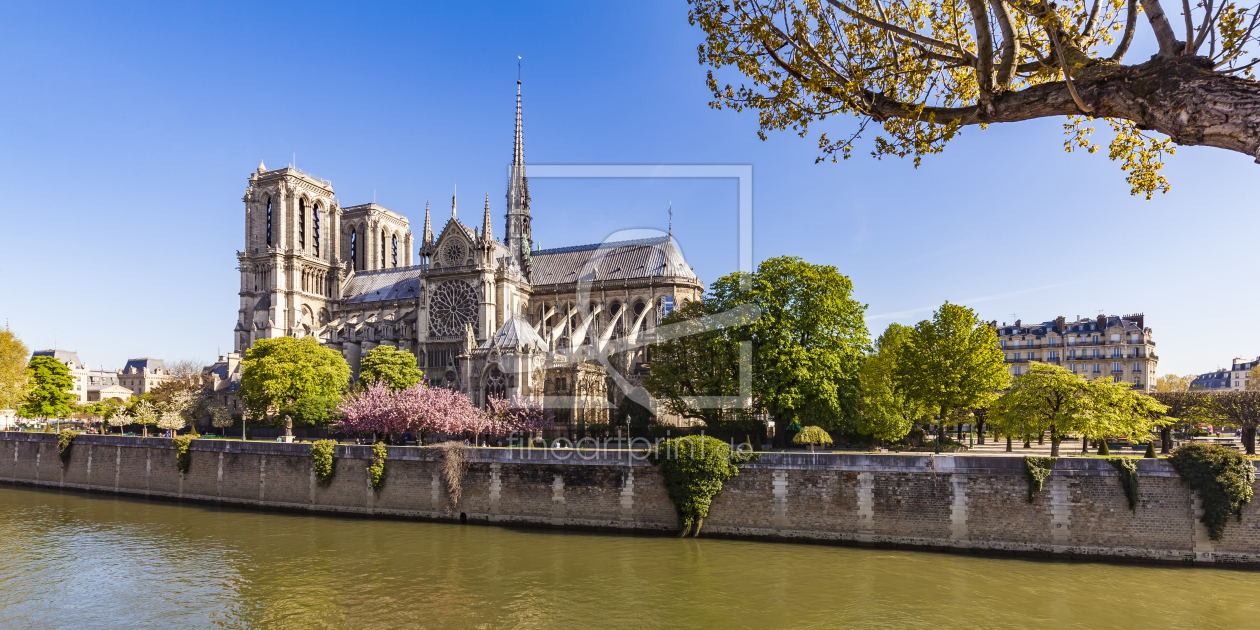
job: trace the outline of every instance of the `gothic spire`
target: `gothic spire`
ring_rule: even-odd
[[[457,188],[454,194],[453,192],[452,199],[452,212],[451,219],[454,220],[456,219],[456,206]]]
[[[521,82],[518,78],[518,89],[516,101],[515,131],[513,156],[507,193],[507,211],[504,242],[509,248],[517,262],[524,268],[532,237],[530,222],[530,198],[523,154],[523,138]]]
[[[429,202],[426,200],[426,205],[422,241],[426,245],[432,242],[433,236],[431,226]]]
[[[488,191],[486,195],[482,229],[482,233],[487,243],[493,240],[492,227]]]

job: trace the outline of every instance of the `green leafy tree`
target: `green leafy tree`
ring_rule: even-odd
[[[819,160],[846,158],[863,132],[880,129],[870,148],[873,156],[913,156],[916,166],[923,156],[940,152],[966,128],[1043,119],[1066,119],[1067,149],[1098,150],[1088,139],[1087,119],[1104,118],[1115,133],[1109,157],[1120,162],[1134,195],[1169,189],[1160,169],[1173,144],[1214,146],[1254,157],[1260,142],[1260,128],[1250,122],[1260,115],[1260,87],[1252,72],[1260,7],[1225,0],[1162,5],[1160,0],[1099,1],[897,0],[691,0],[690,22],[703,28],[705,39],[699,48],[699,62],[711,66],[707,81],[714,108],[756,109],[761,134],[790,129],[802,137],[825,120],[853,118],[850,130],[818,136]],[[1154,40],[1159,52],[1124,63],[1137,30]],[[729,67],[747,80],[737,86],[722,83],[714,73]],[[1184,14],[1184,30],[1175,17],[1178,9]],[[1149,136],[1150,130],[1167,135],[1166,139]]]
[[[422,371],[418,368],[416,357],[411,352],[386,345],[380,345],[371,349],[361,360],[359,376],[359,383],[370,383],[383,380],[394,390],[402,390],[420,383],[423,377]]]
[[[15,409],[25,400],[30,388],[30,374],[27,368],[27,359],[29,351],[25,344],[14,334],[6,326],[6,330],[0,331],[0,409]]]
[[[776,441],[781,444],[790,422],[828,427],[851,423],[857,418],[860,395],[860,370],[870,341],[864,319],[866,307],[852,298],[852,282],[832,266],[814,265],[795,257],[777,257],[762,262],[754,274],[731,274],[714,281],[707,299],[713,312],[723,312],[744,304],[756,305],[761,317],[750,325],[733,330],[732,339],[752,341],[753,391],[758,406],[770,413],[776,424]]]
[[[272,423],[288,414],[297,426],[315,426],[325,424],[349,382],[351,371],[343,357],[335,350],[323,347],[312,336],[299,339],[281,337],[258,340],[247,352],[243,362],[241,384],[238,394],[251,418],[258,418],[257,422]]]
[[[1257,427],[1260,423],[1260,391],[1254,390],[1232,391],[1209,395],[1211,408],[1215,415],[1224,421],[1225,425],[1239,427],[1242,431],[1242,441],[1247,455],[1256,455],[1255,443]]]
[[[914,332],[911,328],[893,322],[875,342],[875,352],[864,359],[861,374],[862,396],[861,412],[856,428],[857,432],[882,440],[897,440],[908,434],[916,421],[922,418],[927,412],[923,404],[907,392],[899,383],[896,377],[901,347]]]
[[[1188,391],[1188,380],[1185,389],[1174,389],[1158,390],[1150,395],[1167,407],[1160,429],[1161,453],[1170,454],[1172,447],[1172,430],[1174,425],[1181,424],[1192,425],[1211,418],[1212,411],[1208,393],[1203,391]]]
[[[739,345],[728,330],[706,325],[714,313],[711,302],[693,301],[667,315],[661,322],[662,327],[666,326],[679,330],[682,334],[668,338],[652,347],[651,372],[643,377],[643,387],[654,397],[663,401],[668,412],[682,417],[701,421],[711,428],[738,415],[743,410],[734,405],[725,407],[695,404],[698,397],[736,397],[739,393]]]
[[[970,308],[947,302],[934,313],[932,319],[919,322],[900,346],[895,377],[900,388],[927,408],[939,414],[938,441],[944,442],[944,421],[954,409],[984,406],[994,399],[1010,382],[1003,353],[999,347],[996,331],[991,325],[980,320]]]
[[[1087,423],[1076,429],[1087,439],[1101,439],[1112,436],[1124,436],[1132,442],[1141,443],[1152,438],[1151,432],[1164,422],[1163,414],[1167,411],[1167,407],[1151,396],[1132,389],[1130,384],[1101,378],[1089,381],[1090,393],[1094,402],[1094,411]],[[1083,443],[1082,451],[1088,447]]]
[[[792,440],[796,444],[806,444],[810,446],[811,453],[816,445],[828,445],[832,444],[832,440],[829,434],[821,428],[814,426],[806,426],[801,429]]]
[[[66,365],[52,357],[44,356],[31,357],[28,367],[28,373],[32,386],[19,410],[22,415],[28,417],[53,417],[62,418],[73,412],[71,405],[75,398],[74,394],[70,391],[73,387],[73,380]]]

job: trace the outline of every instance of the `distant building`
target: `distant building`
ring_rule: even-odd
[[[217,362],[204,368],[202,372],[203,383],[211,390],[213,403],[226,407],[235,416],[243,413],[243,406],[237,395],[240,386],[241,372],[241,355],[235,352],[220,356]]]
[[[75,402],[82,403],[88,402],[88,391],[90,371],[87,366],[80,359],[77,352],[60,349],[35,350],[31,357],[38,357],[43,356],[55,358],[67,367],[74,382],[71,392],[75,397]]]
[[[149,392],[162,383],[174,380],[174,376],[169,371],[163,359],[145,358],[130,359],[118,374],[118,384],[130,390],[136,395],[142,395]]]
[[[1144,314],[1119,316],[1100,315],[1096,318],[1080,318],[1070,321],[1061,316],[1053,320],[1027,325],[1018,320],[1012,325],[994,323],[1011,375],[1020,375],[1031,362],[1043,362],[1061,366],[1088,379],[1110,377],[1113,381],[1133,383],[1134,389],[1153,391],[1155,386],[1157,357],[1151,329],[1144,326]]]
[[[1214,392],[1223,391],[1238,391],[1245,390],[1249,380],[1249,373],[1252,368],[1260,364],[1260,356],[1259,358],[1249,361],[1244,361],[1240,358],[1234,358],[1230,370],[1222,368],[1212,372],[1201,374],[1192,381],[1190,388],[1196,390],[1205,390]]]

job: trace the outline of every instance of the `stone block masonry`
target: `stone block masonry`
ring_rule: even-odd
[[[1140,499],[1136,512],[1130,511],[1114,469],[1102,459],[1060,459],[1042,491],[1029,503],[1022,458],[963,456],[765,453],[729,481],[714,502],[701,535],[1025,555],[1260,567],[1260,499],[1245,507],[1241,522],[1230,520],[1221,541],[1211,541],[1196,516],[1203,512],[1198,500],[1164,460],[1139,460]],[[327,487],[317,485],[307,444],[194,440],[189,473],[178,472],[173,444],[167,439],[79,435],[67,463],[61,463],[54,434],[0,433],[0,482],[267,509],[615,531],[677,532],[678,520],[656,468],[623,452],[474,449],[458,505],[449,505],[435,451],[410,447],[388,448],[387,482],[379,493],[372,490],[366,469],[371,460],[371,446],[337,446],[334,477]]]

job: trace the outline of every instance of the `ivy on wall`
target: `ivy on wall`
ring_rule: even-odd
[[[1227,522],[1231,514],[1241,521],[1243,507],[1249,503],[1253,494],[1252,486],[1255,479],[1255,467],[1244,454],[1223,445],[1189,443],[1177,448],[1168,460],[1182,480],[1199,495],[1204,513],[1199,521],[1208,527],[1210,538],[1215,541],[1220,540]]]
[[[177,467],[180,473],[186,474],[190,468],[191,458],[190,446],[194,436],[190,435],[182,435],[174,438],[173,442],[176,452],[176,461]]]
[[[374,491],[379,492],[384,486],[386,479],[386,466],[387,450],[386,445],[382,442],[377,442],[373,447],[373,456],[372,463],[366,468]]]
[[[81,433],[81,431],[71,430],[66,429],[59,432],[57,441],[58,447],[58,456],[64,464],[69,462],[71,455],[71,450],[75,437]]]
[[[1135,513],[1139,497],[1137,467],[1134,459],[1122,457],[1113,457],[1106,460],[1117,472],[1131,511]]]
[[[700,435],[681,437],[664,441],[648,453],[649,461],[656,466],[662,475],[667,492],[677,511],[681,525],[680,537],[697,536],[714,498],[720,493],[725,482],[739,473],[738,466],[755,458],[752,454],[732,450],[729,445],[713,437]]]
[[[1026,474],[1029,486],[1028,499],[1030,503],[1034,501],[1035,494],[1042,490],[1045,480],[1050,476],[1055,464],[1056,458],[1050,457],[1025,456],[1024,461]]]
[[[312,467],[320,487],[327,487],[331,482],[335,472],[334,459],[336,443],[332,440],[318,440],[312,446],[310,452],[312,460]]]

